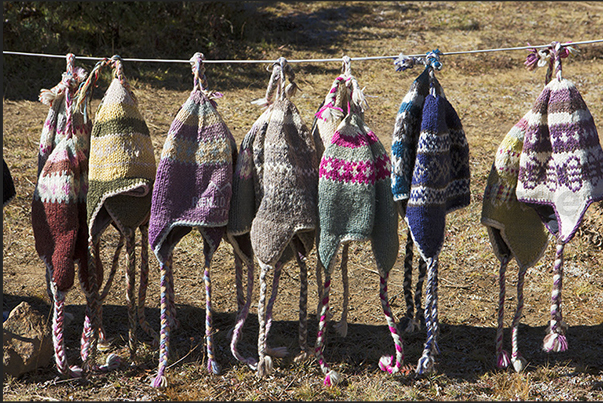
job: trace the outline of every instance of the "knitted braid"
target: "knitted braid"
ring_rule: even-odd
[[[329,366],[326,362],[324,355],[324,348],[326,343],[327,319],[327,314],[329,307],[329,295],[331,279],[330,274],[327,270],[325,274],[325,280],[322,292],[321,310],[316,343],[315,348],[315,355],[317,358],[322,371],[325,374],[324,385],[329,386],[334,385],[339,383],[341,379],[339,374],[333,370],[329,370]]]
[[[436,340],[438,330],[437,321],[437,278],[438,260],[435,256],[427,261],[427,290],[426,295],[425,318],[427,337],[422,356],[418,362],[416,370],[418,374],[428,373],[433,371],[434,362],[433,353],[439,351]]]
[[[527,270],[527,266],[521,266],[518,273],[517,292],[517,303],[516,312],[512,324],[512,349],[511,362],[517,373],[523,370],[527,364],[527,362],[520,354],[518,346],[518,329],[524,304],[524,295],[523,291],[524,287],[525,275]]]
[[[56,285],[52,281],[50,284],[51,292],[53,296],[52,300],[53,302],[53,321],[52,332],[56,366],[60,374],[66,376],[71,375],[70,373],[64,346],[64,310],[65,294],[57,289]],[[47,267],[47,271],[52,271],[51,267]]]
[[[134,361],[136,357],[137,343],[136,331],[137,327],[136,306],[135,296],[134,298],[136,260],[135,241],[135,234],[132,230],[132,233],[126,235],[126,258],[127,262],[126,277],[126,298],[128,305],[129,336],[128,342],[129,346],[130,360]]]
[[[386,371],[391,374],[398,373],[403,364],[404,358],[403,344],[398,334],[396,324],[392,314],[388,299],[387,288],[387,283],[390,272],[386,272],[380,275],[380,297],[382,306],[391,335],[394,341],[396,351],[395,362],[393,356],[382,356],[379,361],[379,368],[384,371]]]
[[[160,338],[160,342],[159,346],[160,350],[159,357],[158,374],[151,383],[151,387],[167,387],[167,380],[164,373],[167,366],[169,346],[169,338],[170,328],[174,322],[172,317],[173,313],[168,302],[171,297],[169,290],[173,287],[172,257],[171,253],[165,263],[160,263],[161,278],[160,282],[161,294],[161,314],[160,318],[161,322]]]
[[[210,265],[211,257],[206,257],[205,261],[204,276],[204,280],[206,292],[206,321],[205,326],[208,361],[207,367],[210,373],[215,374],[219,374],[220,368],[216,360],[214,352],[213,333],[211,305],[211,296]]]
[[[348,329],[347,320],[349,301],[349,292],[348,265],[348,257],[349,243],[346,243],[342,248],[341,262],[340,267],[342,276],[343,290],[343,304],[341,317],[339,322],[335,325],[335,329],[341,337],[346,337]]]
[[[272,313],[275,301],[278,293],[278,289],[280,277],[282,273],[282,269],[283,265],[282,262],[278,262],[275,266],[271,295],[266,308],[266,314],[265,341],[267,345],[268,334],[272,324]],[[276,348],[266,347],[266,354],[273,357],[281,358],[287,355],[287,351],[286,347],[278,347]]]
[[[259,325],[258,346],[258,351],[259,359],[257,369],[258,377],[262,377],[271,370],[272,362],[269,356],[266,356],[266,337],[265,330],[266,326],[265,317],[265,313],[266,283],[266,274],[270,267],[266,265],[261,264],[260,281],[260,290],[258,306],[258,321]]]
[[[561,301],[561,297],[563,274],[563,252],[565,244],[559,241],[556,246],[556,255],[553,272],[553,286],[551,300],[551,318],[547,336],[545,336],[543,343],[543,349],[547,352],[562,352],[567,350],[568,346],[565,334],[567,326],[562,320]]]
[[[234,256],[235,262],[235,280],[236,290],[237,312],[241,312],[245,304],[245,298],[243,290],[242,277],[242,261],[240,257],[235,252]]]
[[[502,369],[507,368],[510,362],[508,353],[503,349],[504,315],[504,306],[506,289],[505,286],[505,274],[510,259],[510,255],[504,255],[501,260],[499,271],[499,299],[497,328],[496,343],[497,367]]]
[[[293,250],[294,249],[298,265],[300,269],[300,290],[299,313],[299,338],[300,354],[294,359],[297,361],[308,359],[310,355],[307,339],[308,328],[307,327],[307,307],[308,291],[307,268],[305,261],[306,260],[302,253],[296,250],[292,243]]]
[[[415,307],[414,306],[412,292],[412,264],[414,256],[413,251],[414,242],[413,241],[410,233],[410,229],[408,229],[407,239],[405,247],[404,272],[403,290],[406,306],[406,311],[405,315],[400,321],[403,331],[408,332],[414,331],[415,327],[413,321]]]
[[[254,277],[254,269],[252,261],[247,267],[247,297],[243,304],[239,309],[237,318],[230,345],[232,353],[236,359],[247,364],[252,370],[257,370],[257,360],[251,357],[247,358],[241,356],[237,349],[237,345],[242,333],[242,328],[248,315],[252,297]],[[242,261],[236,252],[234,256],[235,260],[235,268],[237,273],[242,271]],[[240,287],[238,283],[236,287]]]
[[[417,281],[416,285],[415,296],[415,305],[416,309],[415,314],[415,325],[418,330],[425,324],[424,312],[422,308],[422,290],[423,286],[427,273],[427,265],[424,259],[420,255],[418,261],[418,266],[419,272]]]
[[[88,248],[90,257],[89,261],[88,276],[87,282],[89,287],[85,289],[87,304],[87,309],[90,325],[89,329],[85,328],[82,335],[81,356],[83,360],[83,369],[87,370],[96,366],[96,353],[98,342],[101,317],[101,303],[98,289],[97,267],[100,267],[100,256],[99,251],[100,237],[94,237],[90,236],[88,242]]]
[[[158,346],[158,333],[151,327],[146,319],[145,311],[146,295],[148,284],[149,262],[149,256],[148,249],[149,245],[148,236],[148,222],[139,227],[141,235],[141,273],[139,290],[138,309],[138,318],[140,326],[147,334],[153,338],[153,345]]]

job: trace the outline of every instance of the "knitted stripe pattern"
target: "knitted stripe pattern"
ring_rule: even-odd
[[[438,256],[444,241],[445,217],[447,213],[468,205],[470,201],[470,187],[469,150],[464,131],[457,113],[449,102],[443,96],[428,94],[425,100],[422,117],[421,131],[416,150],[416,158],[412,178],[410,195],[407,206],[405,219],[410,228],[413,239],[424,260]]]
[[[148,128],[139,110],[137,101],[130,89],[115,76],[106,92],[97,111],[94,125],[92,130],[89,175],[89,189],[87,202],[88,218],[91,236],[99,235],[110,221],[114,221],[122,233],[136,228],[148,219],[151,205],[152,187],[156,172],[156,166],[153,148]]]
[[[262,197],[251,227],[250,236],[254,253],[261,262],[272,266],[279,260],[295,234],[299,237],[305,248],[302,254],[307,255],[313,246],[314,232],[317,225],[317,196],[318,164],[314,142],[295,105],[288,99],[284,97],[277,100],[273,105],[263,144],[260,136],[256,136],[253,146],[254,162],[259,180],[256,195],[256,201]],[[290,249],[288,259],[294,257]]]
[[[603,154],[594,120],[578,90],[572,81],[558,77],[550,81],[544,88],[527,117],[528,122],[520,162],[518,184],[516,193],[519,200],[524,202],[547,207],[538,210],[543,215],[554,214],[556,223],[546,222],[547,228],[563,242],[569,242],[580,225],[585,212],[592,202],[603,199]]]
[[[74,67],[68,63],[68,68],[61,82],[51,90],[42,90],[39,100],[50,107],[41,135],[38,157],[38,178],[33,197],[31,214],[36,250],[39,255],[51,269],[51,279],[59,291],[66,292],[73,286],[75,275],[75,263],[79,261],[81,271],[87,271],[87,247],[88,227],[86,221],[86,198],[88,190],[88,162],[91,122],[84,123],[84,116],[72,108],[73,97],[78,85],[85,77],[85,73],[82,69]]]
[[[8,166],[3,157],[3,180],[2,184],[3,190],[3,207],[5,207],[13,200],[16,195],[16,191],[13,179]]]
[[[149,230],[149,241],[158,259],[163,262],[178,242],[194,227],[221,227],[222,231],[211,231],[211,237],[204,238],[210,243],[212,250],[216,250],[226,229],[232,191],[233,159],[236,154],[236,144],[231,133],[216,109],[215,103],[206,96],[200,89],[196,88],[179,110],[171,126],[164,144],[153,189]],[[202,231],[205,236],[210,232]]]
[[[501,260],[510,254],[515,258],[519,266],[527,268],[533,266],[541,258],[545,251],[548,243],[548,234],[538,215],[535,210],[524,203],[518,201],[516,193],[520,159],[530,112],[515,124],[503,139],[496,152],[495,160],[491,168],[483,198],[481,218],[481,223],[487,227],[489,236],[495,255]]]

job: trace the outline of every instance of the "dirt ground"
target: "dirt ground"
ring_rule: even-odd
[[[156,390],[149,386],[158,365],[158,352],[151,347],[149,338],[139,329],[139,359],[134,366],[127,365],[127,307],[125,297],[125,259],[122,252],[120,268],[104,306],[104,319],[112,347],[125,361],[117,371],[83,380],[61,380],[52,366],[3,383],[3,400],[500,400],[603,400],[603,249],[579,234],[565,249],[565,272],[562,309],[568,328],[569,351],[549,355],[540,348],[549,321],[554,245],[550,245],[540,262],[528,270],[525,287],[525,306],[519,332],[520,348],[530,365],[522,375],[495,369],[495,349],[498,297],[498,264],[480,220],[482,196],[495,151],[505,134],[528,110],[543,88],[545,68],[530,72],[523,67],[527,50],[442,56],[443,69],[436,74],[462,122],[469,143],[471,170],[471,205],[447,216],[445,244],[440,256],[439,285],[440,352],[434,375],[415,377],[410,373],[388,376],[376,367],[380,356],[394,352],[379,300],[378,276],[369,243],[353,244],[349,251],[350,305],[348,337],[338,337],[330,325],[325,358],[348,379],[340,386],[325,388],[317,362],[294,363],[290,356],[276,362],[276,371],[267,379],[258,380],[252,370],[237,362],[230,352],[228,335],[237,314],[232,247],[224,241],[213,258],[211,272],[217,361],[224,367],[221,376],[209,376],[205,369],[205,296],[202,243],[197,231],[186,236],[174,251],[175,296],[180,327],[173,331],[168,389]],[[267,25],[288,24],[288,34],[279,47],[261,56],[272,61],[281,56],[291,59],[354,57],[419,54],[437,48],[445,52],[545,44],[554,41],[581,41],[603,39],[603,4],[595,2],[294,2],[261,4],[269,18]],[[3,211],[3,310],[9,310],[26,300],[50,318],[44,265],[36,253],[31,222],[31,202],[36,181],[37,147],[48,108],[39,102],[3,98],[3,154],[16,184],[17,197]],[[239,144],[262,110],[249,102],[264,96],[270,74],[265,65],[206,65],[210,88],[225,93],[217,108]],[[396,72],[391,60],[352,61],[352,70],[370,103],[365,120],[389,152],[397,108],[421,68]],[[581,53],[564,60],[563,76],[575,82],[603,136],[603,43],[578,46]],[[190,93],[132,81],[142,114],[150,130],[157,162],[173,117]],[[293,357],[298,352],[297,335],[299,276],[297,266],[291,262],[282,272],[269,344],[287,346]],[[292,64],[301,91],[293,100],[308,126],[340,68],[340,62]],[[65,334],[70,362],[77,360],[85,305],[83,294],[77,285],[66,295],[67,311],[76,318]],[[400,251],[390,277],[389,296],[396,318],[405,312],[402,284],[406,225],[399,221]],[[151,266],[145,313],[152,327],[159,331],[160,286],[158,262],[151,252]],[[314,345],[317,328],[316,250],[309,256],[309,342]],[[257,310],[258,286],[240,346],[245,354],[257,354]],[[510,325],[516,302],[516,263],[510,263],[507,279],[505,347],[510,349]],[[407,364],[415,367],[425,340],[425,331],[402,335]],[[331,294],[334,320],[340,317],[342,296],[340,273],[335,272]],[[110,228],[103,236],[103,258],[108,268],[118,235]],[[600,234],[603,210],[590,206],[585,223]],[[233,80],[211,81],[214,69],[227,69]],[[243,81],[251,69],[256,80]],[[81,62],[90,71],[93,62]],[[93,100],[94,112],[100,99]],[[57,84],[62,72],[56,71]]]

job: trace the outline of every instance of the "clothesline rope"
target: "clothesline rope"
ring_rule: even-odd
[[[549,47],[550,43],[545,45],[500,48],[477,50],[449,52],[441,52],[442,56],[448,55],[471,54],[491,52],[536,49]],[[183,63],[190,64],[190,59],[185,60],[171,59],[152,59],[130,58],[121,58],[125,62],[145,62],[168,63]],[[278,60],[211,60],[205,59],[204,63],[274,63]],[[65,58],[65,55],[59,55],[10,51],[3,51],[3,54],[26,56],[32,56],[54,58]],[[343,58],[330,58],[328,59],[287,59],[287,63],[297,63],[328,62],[343,61]],[[348,60],[355,61],[390,59],[397,59],[399,55],[393,56],[352,57]],[[603,42],[603,39],[575,42],[567,42],[562,44],[562,46],[570,46]],[[81,56],[75,56],[79,60],[88,60],[97,61],[102,60],[105,58]],[[426,55],[424,54],[419,54],[415,55],[408,55],[408,57],[418,57]]]

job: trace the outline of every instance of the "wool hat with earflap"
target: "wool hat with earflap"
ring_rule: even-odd
[[[562,320],[561,305],[561,292],[563,272],[563,251],[565,244],[571,240],[581,224],[585,212],[592,203],[603,199],[603,153],[594,120],[580,93],[573,82],[561,77],[561,59],[569,55],[571,48],[554,41],[546,51],[549,61],[546,85],[526,117],[528,121],[520,160],[516,194],[518,200],[534,207],[547,228],[557,239],[551,310],[551,319],[548,333],[544,340],[543,348],[546,352],[567,350],[566,325]]]
[[[433,69],[440,69],[439,50],[426,53],[426,57],[408,57],[401,53],[394,63],[397,71],[404,71],[418,64],[425,65],[423,72],[413,81],[409,90],[404,97],[397,112],[392,139],[391,153],[392,167],[391,176],[392,192],[399,214],[404,217],[410,193],[412,179],[421,129],[422,116],[425,99],[430,92],[431,87],[436,94],[444,96],[444,92],[439,82],[433,73]],[[418,257],[418,273],[413,302],[412,287],[412,279],[414,252],[413,240],[409,230],[407,230],[404,265],[404,277],[403,288],[406,306],[406,312],[400,320],[400,328],[407,333],[424,327],[425,321],[422,307],[422,289],[426,274],[426,264],[422,257]]]
[[[268,348],[266,341],[270,327],[271,313],[278,286],[278,281],[283,265],[295,258],[300,269],[300,346],[303,353],[308,351],[306,336],[307,274],[305,260],[313,247],[316,228],[318,224],[317,203],[318,163],[314,141],[298,110],[291,100],[297,87],[293,80],[295,76],[292,69],[283,57],[272,65],[272,75],[264,98],[253,102],[267,108],[246,137],[253,137],[252,142],[241,146],[243,153],[251,146],[253,160],[252,171],[255,204],[256,208],[249,232],[253,253],[261,267],[258,312],[259,325],[258,348],[259,359],[257,368],[260,378],[272,370],[272,356],[282,356],[287,353],[285,348]],[[267,272],[274,268],[273,295],[264,311],[266,286],[265,279]],[[241,235],[249,221],[243,219],[236,225]],[[237,213],[238,220],[245,217]],[[291,83],[286,86],[286,77]],[[250,209],[240,211],[250,213]]]
[[[156,333],[149,325],[145,318],[144,308],[148,278],[148,225],[150,213],[152,190],[156,169],[154,151],[148,127],[138,107],[138,101],[124,73],[121,58],[117,55],[99,61],[78,91],[77,106],[83,110],[88,110],[92,92],[103,68],[108,66],[113,69],[112,80],[97,109],[90,139],[89,184],[87,203],[87,214],[89,230],[88,244],[91,270],[98,273],[91,288],[99,290],[99,299],[93,308],[99,323],[90,323],[86,338],[81,342],[92,355],[89,359],[93,362],[99,330],[104,343],[104,332],[102,328],[102,303],[108,292],[119,260],[119,255],[125,239],[127,258],[126,278],[129,325],[129,343],[130,357],[134,361],[137,347],[136,327],[139,322],[144,331],[156,340]],[[110,224],[118,230],[122,239],[115,250],[114,263],[104,289],[100,292],[103,276],[103,272],[100,248],[102,234]],[[140,268],[139,303],[137,308],[134,293],[136,270],[136,229],[141,233],[140,254]]]
[[[208,368],[213,373],[218,373],[219,369],[214,357],[211,318],[209,264],[226,231],[232,190],[233,161],[236,156],[236,142],[218,111],[215,99],[222,97],[220,93],[208,91],[204,71],[202,53],[196,53],[190,61],[193,66],[194,88],[173,121],[164,144],[153,188],[149,230],[149,243],[161,265],[162,277],[166,283],[162,285],[161,347],[158,374],[152,385],[165,387],[167,383],[164,374],[169,354],[166,340],[169,340],[169,306],[174,303],[172,294],[165,291],[173,288],[172,256],[174,249],[180,240],[194,228],[198,229],[203,239],[205,259],[205,276],[207,296],[206,319],[206,332],[208,355]]]
[[[439,329],[437,306],[437,272],[439,255],[443,246],[447,214],[468,205],[470,201],[470,185],[469,148],[461,122],[454,108],[442,93],[438,93],[434,80],[430,86],[430,92],[425,98],[422,111],[420,131],[416,147],[416,155],[410,185],[410,192],[405,211],[405,218],[411,237],[427,267],[427,279],[425,309],[425,317],[427,337],[422,356],[419,360],[416,370],[419,374],[432,371],[434,362],[433,355],[439,351],[436,340]],[[434,78],[433,64],[428,73]]]
[[[498,324],[496,342],[497,366],[505,369],[511,363],[518,373],[528,364],[519,352],[517,335],[523,307],[523,288],[526,271],[538,262],[546,250],[548,243],[548,234],[537,213],[532,207],[517,200],[516,193],[520,156],[522,151],[527,124],[529,113],[518,121],[505,136],[497,150],[484,193],[481,216],[481,223],[486,226],[494,253],[500,262],[499,277],[500,294],[498,312]],[[512,325],[512,357],[503,349],[503,327],[505,296],[505,273],[509,263],[514,257],[519,267],[517,286],[517,306]]]
[[[92,125],[85,115],[74,109],[74,97],[79,85],[83,82],[87,74],[85,70],[75,66],[75,55],[67,54],[67,68],[60,83],[50,90],[42,89],[38,100],[50,107],[42,131],[38,153],[38,177],[32,202],[31,217],[36,249],[37,253],[46,265],[46,276],[48,292],[53,305],[53,340],[55,360],[58,370],[62,375],[81,376],[82,369],[76,366],[68,366],[63,336],[64,330],[64,312],[65,294],[72,288],[75,277],[75,264],[79,266],[80,279],[85,289],[88,282],[88,254],[87,245],[88,229],[86,217],[86,207],[89,143],[89,139]]]
[[[3,207],[5,207],[13,200],[16,195],[16,191],[12,175],[11,174],[9,168],[3,157],[3,180],[2,184],[3,188]]]
[[[325,149],[321,159],[318,186],[319,233],[317,237],[318,258],[325,270],[325,281],[322,296],[321,311],[315,352],[325,377],[325,385],[340,382],[338,373],[330,370],[324,359],[323,351],[326,334],[325,329],[329,295],[330,279],[334,266],[335,256],[341,246],[353,241],[371,241],[372,250],[381,279],[380,296],[384,311],[396,348],[396,357],[383,357],[379,364],[381,368],[391,373],[397,372],[402,365],[403,357],[402,343],[396,331],[387,297],[387,281],[388,275],[396,260],[398,247],[398,215],[394,205],[390,187],[390,161],[381,142],[364,121],[364,105],[359,101],[364,99],[356,79],[350,75],[335,79],[333,86],[343,86],[347,93],[343,119],[337,127]],[[340,90],[333,87],[329,93],[336,94]]]

